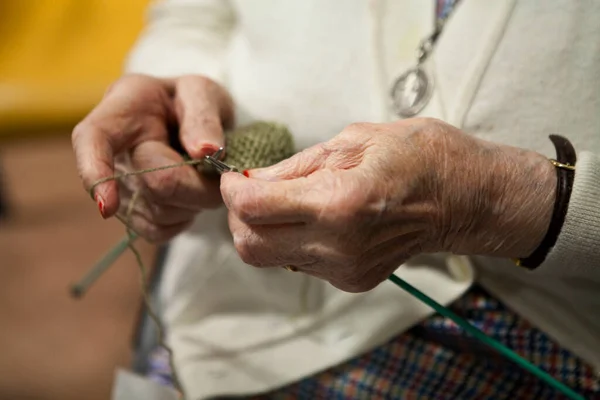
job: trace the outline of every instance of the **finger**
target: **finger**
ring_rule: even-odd
[[[272,181],[294,179],[308,176],[321,169],[342,170],[349,170],[354,168],[361,164],[366,151],[369,146],[360,128],[353,127],[352,130],[358,130],[361,134],[349,138],[343,133],[326,142],[318,144],[308,148],[281,162],[269,167],[247,171],[247,175],[254,178]],[[354,124],[361,127],[364,124]]]
[[[261,179],[269,181],[287,180],[301,177],[305,177],[315,172],[324,166],[330,153],[330,152],[324,144],[318,144],[302,151],[289,158],[269,167],[254,169],[246,172],[248,176],[257,179]]]
[[[303,178],[273,182],[249,178],[245,178],[239,174],[224,174],[221,178],[221,191],[223,199],[229,210],[237,215],[245,223],[254,225],[292,223],[312,223],[317,221],[324,225],[347,223],[360,211],[360,207],[372,200],[368,198],[370,192],[359,175],[344,171],[335,171],[324,169]]]
[[[110,177],[114,175],[114,152],[111,145],[102,131],[97,128],[90,126],[79,125],[74,131],[72,137],[72,143],[75,154],[78,172],[85,189],[90,192],[97,204],[103,217],[107,218],[113,215],[117,210],[119,206],[119,198],[117,186],[117,182],[113,181],[108,181],[97,186],[94,184],[104,178]]]
[[[405,260],[420,253],[423,249],[422,242],[423,235],[419,232],[407,232],[371,247],[361,255],[359,263],[365,266],[364,270],[379,265],[387,265],[390,259],[394,260],[399,259]],[[389,275],[401,265],[398,264],[386,274]]]
[[[189,221],[172,225],[159,225],[146,219],[146,218],[135,211],[133,211],[131,216],[125,221],[132,230],[139,235],[150,242],[155,243],[163,243],[171,239],[188,228],[192,223],[194,221]]]
[[[419,234],[410,233],[389,240],[373,247],[361,255],[357,264],[358,270],[346,276],[335,276],[329,281],[332,285],[341,290],[352,293],[359,293],[372,290],[389,277],[396,270],[411,257],[419,252]]]
[[[199,158],[214,152],[224,145],[224,139],[223,128],[233,125],[233,101],[225,90],[221,86],[209,79],[196,76],[186,76],[178,79],[176,85],[176,94],[175,109],[180,125],[180,139],[183,146],[192,158]]]
[[[218,180],[212,180],[198,173],[194,167],[187,165],[174,168],[148,172],[138,177],[142,180],[143,195],[148,201],[157,205],[177,207],[197,212],[205,208],[213,208],[221,204],[221,198]],[[147,141],[138,145],[131,153],[131,163],[136,170],[149,170],[167,165],[180,163],[184,160],[177,152],[165,143],[157,141]]]
[[[194,219],[198,212],[182,208],[165,205],[158,205],[150,204],[139,211],[144,217],[148,220],[158,225],[164,225],[166,226],[179,224],[188,222]]]
[[[279,267],[289,265],[293,265],[298,267],[315,263],[316,259],[314,252],[317,246],[312,246],[314,233],[309,231],[305,225],[299,224],[262,227],[246,225],[232,213],[228,213],[229,226],[234,239],[234,245],[241,259],[247,264],[257,267]]]
[[[138,197],[138,198],[133,206],[133,211],[141,216],[148,221],[161,226],[175,225],[191,221],[198,213],[197,211],[193,211],[182,208],[165,205],[158,205],[151,202],[142,196]],[[119,211],[122,215],[126,215],[130,204],[130,198],[125,201],[121,201],[121,205]]]
[[[77,162],[78,171],[86,190],[92,189],[105,218],[111,216],[117,211],[119,200],[117,184],[113,181],[108,181],[93,187],[96,182],[114,175],[114,155],[125,150],[142,137],[152,138],[165,135],[165,121],[171,117],[168,83],[149,78],[128,77],[113,85],[99,105],[80,123],[73,129],[72,142]]]
[[[315,186],[311,186],[299,180],[272,182],[243,177],[239,174],[229,173],[221,176],[221,193],[228,209],[244,222],[251,225],[270,224],[279,224],[309,222],[314,220],[319,209],[319,199],[323,197],[317,191],[322,188],[321,181],[314,182]]]

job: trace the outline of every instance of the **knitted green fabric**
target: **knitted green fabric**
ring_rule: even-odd
[[[226,144],[225,149],[226,153],[223,161],[229,165],[237,167],[240,171],[271,166],[292,156],[295,152],[295,146],[293,137],[289,130],[283,125],[270,122],[256,122],[249,125],[243,126],[231,131],[226,134]]]

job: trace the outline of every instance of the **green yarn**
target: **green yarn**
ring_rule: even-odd
[[[295,154],[295,146],[293,136],[286,126],[271,122],[256,122],[251,124],[240,127],[225,133],[225,155],[222,161],[228,165],[234,167],[239,171],[250,169],[263,168],[276,164],[292,156]],[[202,164],[202,172],[207,173],[213,176],[219,174],[210,163],[206,162]]]
[[[236,167],[241,170],[267,167],[278,163],[294,155],[295,151],[295,146],[292,134],[285,126],[279,124],[268,122],[257,122],[250,125],[239,128],[226,135],[226,155],[224,161],[228,164]]]

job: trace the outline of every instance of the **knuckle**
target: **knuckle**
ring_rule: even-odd
[[[359,271],[355,271],[355,273],[350,274],[343,279],[341,283],[342,283],[345,289],[343,290],[353,293],[360,293],[365,292],[371,290],[376,287],[378,282],[371,279],[369,279],[362,274],[356,273]]]
[[[347,283],[346,285],[345,283],[346,290],[347,292],[352,293],[362,293],[366,291],[360,284]]]
[[[339,265],[343,266],[336,277],[339,288],[345,291],[353,293],[359,293],[368,291],[375,287],[378,283],[373,275],[369,271],[365,271],[365,264],[361,261],[362,257],[358,253],[358,251],[349,251],[339,259]]]
[[[144,178],[146,188],[148,192],[148,196],[155,201],[159,202],[175,198],[180,190],[182,184],[180,179],[177,179],[176,175],[168,171],[158,171],[153,174],[146,174]]]
[[[236,216],[243,222],[247,224],[251,224],[255,219],[260,209],[260,204],[252,194],[251,192],[244,192],[238,194],[234,207]]]
[[[260,266],[259,260],[258,260],[255,247],[250,242],[244,235],[238,234],[234,234],[234,246],[241,260],[246,264],[254,266]]]
[[[356,122],[347,126],[343,129],[341,134],[341,138],[351,137],[353,139],[348,142],[344,144],[343,142],[339,143],[340,145],[351,148],[358,148],[363,146],[363,142],[371,138],[371,132],[376,131],[380,129],[378,124],[371,123],[367,122]],[[358,143],[357,138],[362,138]]]
[[[91,129],[91,125],[86,117],[85,119],[79,122],[73,129],[71,135],[72,144],[75,145],[80,139],[83,136]]]
[[[441,120],[429,117],[419,117],[421,118],[416,118],[408,125],[404,125],[404,136],[408,137],[413,140],[419,143],[427,143],[438,140],[443,138],[453,131],[452,126]]]
[[[181,76],[177,79],[177,84],[179,87],[184,85],[190,87],[190,86],[194,88],[193,90],[199,90],[209,92],[216,90],[220,87],[216,82],[209,78],[203,75],[195,74],[189,74]]]
[[[207,88],[213,88],[217,86],[217,84],[211,79],[203,75],[197,75],[192,77],[198,82],[198,85]]]
[[[163,230],[155,224],[146,222],[147,223],[142,223],[134,224],[134,230],[139,234],[146,240],[152,243],[157,243],[166,240]]]
[[[361,208],[361,204],[355,196],[340,196],[333,196],[330,201],[323,207],[319,218],[329,225],[343,227],[352,226],[357,217]]]
[[[155,204],[149,204],[148,209],[149,215],[153,222],[158,224],[165,223],[169,223],[172,218],[172,211],[165,209],[165,208]]]
[[[336,153],[338,150],[337,146],[328,142],[320,143],[311,148],[307,148],[288,159],[290,163],[289,168],[291,170],[301,170],[308,167],[311,170],[318,167],[319,162],[321,162]]]
[[[442,133],[446,132],[448,125],[440,120],[433,118],[428,117],[424,117],[419,119],[417,125],[423,128],[418,130],[422,135],[427,137],[436,136]]]
[[[446,127],[450,125],[445,122],[437,118],[429,117],[420,117],[418,120],[419,123],[424,125],[426,126],[428,125],[436,127]]]
[[[104,98],[108,97],[112,93],[124,87],[128,88],[135,87],[141,85],[145,85],[152,81],[155,78],[141,74],[133,73],[123,75],[111,83],[106,89],[104,93]]]
[[[85,123],[82,121],[77,124],[72,131],[71,136],[73,142],[77,141],[77,140],[82,134],[82,132],[85,128],[83,124]]]
[[[210,78],[203,75],[196,75],[192,77],[197,83],[198,87],[205,91],[209,93],[213,93],[217,92],[220,93],[223,89],[221,85]]]
[[[335,286],[339,289],[346,292],[351,293],[361,293],[366,291],[363,287],[361,283],[359,283],[349,280],[344,280],[335,283]]]
[[[160,115],[164,114],[163,105],[170,99],[170,92],[169,85],[160,79],[148,75],[138,74],[130,74],[122,77],[111,85],[110,92],[105,93],[114,92],[121,100],[122,104],[121,109],[117,112],[121,115],[126,115],[132,112],[138,112],[142,110],[151,114]],[[107,104],[110,100],[106,97],[100,104]]]
[[[353,132],[361,132],[365,130],[370,128],[373,124],[364,122],[354,122],[347,126],[344,130],[344,131]]]
[[[250,212],[247,208],[245,208],[242,206],[239,210],[237,214],[238,217],[241,222],[248,224],[252,224],[253,222],[253,217],[254,213]]]
[[[153,203],[147,205],[148,209],[150,215],[153,220],[154,221],[158,223],[162,220],[166,219],[170,216],[170,212],[163,207],[159,205]]]

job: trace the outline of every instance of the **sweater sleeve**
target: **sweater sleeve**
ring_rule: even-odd
[[[556,244],[549,254],[545,262],[534,271],[541,273],[549,273],[555,275],[572,276],[600,282],[600,156],[587,152],[581,152],[577,163],[573,188],[565,221]]]
[[[201,74],[221,83],[225,80],[224,61],[227,48],[235,22],[235,16],[229,0],[159,0],[153,2],[149,8],[146,26],[129,55],[125,65],[125,72],[146,74],[161,77],[173,77],[189,74]]]

